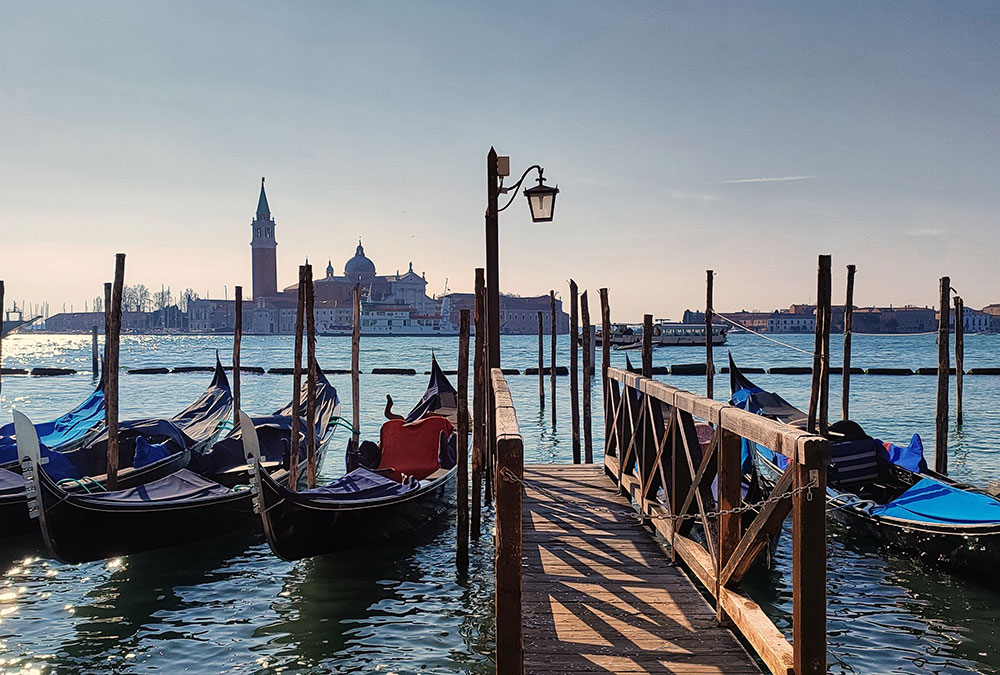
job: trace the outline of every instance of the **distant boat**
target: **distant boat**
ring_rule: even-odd
[[[706,346],[705,326],[701,324],[674,323],[662,321],[653,325],[652,342],[652,347],[675,346]],[[642,338],[642,328],[615,324],[610,334],[610,342],[617,349],[636,349],[641,348]],[[712,346],[720,346],[725,344],[728,327],[723,325],[713,324],[712,331]],[[596,344],[601,345],[603,335],[598,331]]]
[[[7,335],[33,323],[41,318],[41,316],[36,316],[28,319],[24,319],[23,310],[19,309],[15,302],[13,310],[5,312],[5,316],[2,325],[2,333],[0,333],[0,337],[6,337]]]

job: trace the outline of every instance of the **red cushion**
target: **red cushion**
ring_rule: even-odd
[[[403,419],[390,420],[381,425],[380,442],[382,452],[379,469],[392,469],[390,476],[393,480],[402,481],[403,473],[421,480],[439,469],[439,459],[440,435],[443,431],[447,437],[451,435],[453,426],[445,417],[430,416],[416,422],[407,424]]]

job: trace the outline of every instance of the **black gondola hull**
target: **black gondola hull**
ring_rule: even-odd
[[[221,536],[253,526],[257,518],[253,511],[249,490],[233,493],[225,498],[168,504],[142,503],[125,507],[117,505],[106,507],[87,499],[86,495],[70,495],[60,490],[47,476],[41,475],[37,481],[39,496],[43,501],[45,525],[43,534],[50,552],[60,561],[68,563],[86,562],[132,554]]]
[[[342,502],[334,504],[328,499],[318,499],[306,493],[293,493],[283,488],[266,476],[261,477],[261,500],[264,528],[272,551],[282,559],[292,561],[390,541],[413,532],[445,513],[454,501],[456,472],[453,468],[444,476],[424,488],[397,497],[358,503]]]

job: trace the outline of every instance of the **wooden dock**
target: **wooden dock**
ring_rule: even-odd
[[[525,465],[522,537],[524,673],[761,673],[760,669],[731,631],[718,624],[715,611],[682,570],[674,566],[648,529],[639,526],[635,512],[600,465]]]

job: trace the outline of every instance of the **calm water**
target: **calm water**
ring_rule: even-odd
[[[447,673],[492,671],[491,543],[486,535],[474,549],[467,578],[454,571],[454,524],[450,518],[389,550],[383,548],[294,563],[274,559],[262,539],[239,537],[100,563],[70,566],[48,561],[33,540],[3,541],[0,558],[0,673],[165,672],[243,673],[314,672]],[[1000,592],[851,539],[832,525],[829,574],[831,673],[929,672],[1000,672],[1000,638],[997,627]],[[877,437],[904,442],[916,430],[933,446],[935,377],[853,376],[851,415]],[[951,431],[951,473],[980,485],[1000,478],[1000,451],[992,440],[1000,421],[997,377],[970,376],[965,379],[965,426]],[[509,376],[529,462],[568,461],[571,455],[567,377],[558,380],[558,425],[551,426],[551,410],[538,411],[537,377]],[[89,373],[57,378],[5,377],[0,398],[0,420],[8,421],[13,407],[40,421],[64,411],[86,397],[93,384]],[[203,374],[120,377],[122,417],[176,413],[203,390],[210,376]],[[232,344],[225,337],[124,337],[122,367],[211,365],[217,348],[228,362]],[[4,366],[57,366],[89,370],[89,336],[12,336],[4,341]],[[384,365],[428,370],[432,348],[446,369],[456,367],[457,338],[363,339],[362,370]],[[935,366],[935,336],[923,336],[854,336],[855,366]],[[363,435],[376,436],[386,393],[392,393],[402,411],[422,393],[427,378],[366,375],[361,378]],[[773,571],[757,573],[746,582],[749,591],[786,629],[790,610],[789,550],[782,548]],[[810,365],[810,357],[748,335],[733,335],[728,346],[742,365]],[[244,408],[258,413],[276,408],[291,396],[290,376],[243,375]],[[292,340],[288,337],[248,337],[244,341],[243,364],[268,367],[291,365]],[[967,336],[966,367],[1000,365],[1000,336]],[[754,380],[804,408],[808,395],[809,377],[759,375]],[[537,364],[536,337],[505,337],[503,365],[522,369]],[[317,358],[329,369],[349,367],[349,338],[320,338]],[[670,347],[653,352],[656,366],[699,361],[702,351]],[[336,476],[343,468],[340,438],[324,467],[323,476]],[[703,377],[662,377],[666,382],[698,392],[704,391]],[[344,415],[350,417],[349,378],[331,375],[344,400]],[[831,377],[831,417],[839,417],[840,378]],[[783,336],[783,340],[808,351],[812,336]],[[568,365],[567,337],[560,337],[559,364]],[[716,376],[719,399],[729,390],[726,376]],[[595,447],[602,447],[600,423],[594,427]],[[725,349],[716,350],[716,364],[724,364]],[[614,365],[624,364],[624,354],[613,352]]]

